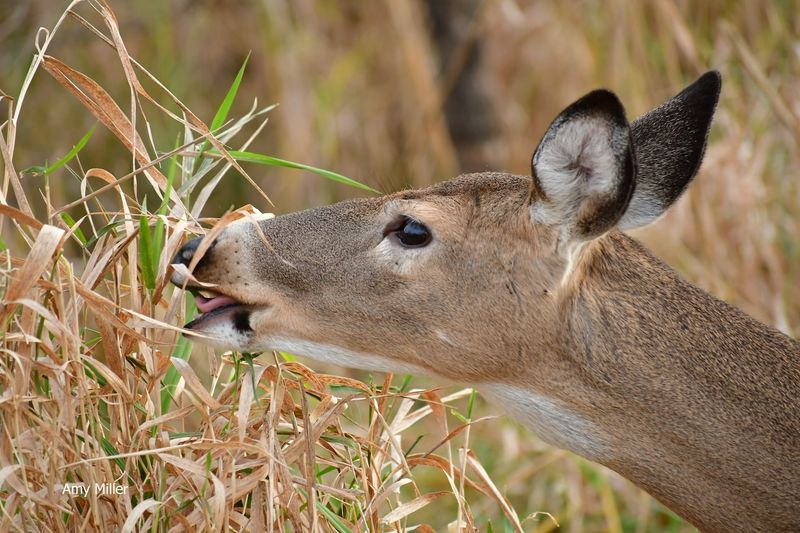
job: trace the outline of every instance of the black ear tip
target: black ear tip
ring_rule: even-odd
[[[604,89],[596,89],[583,96],[572,104],[562,112],[561,116],[567,117],[576,114],[600,114],[617,119],[618,122],[627,125],[626,113],[623,105],[617,96],[611,91]]]
[[[584,107],[594,109],[611,111],[617,113],[624,113],[624,108],[618,97],[612,92],[606,89],[597,89],[590,92],[580,99],[575,103],[582,103]]]
[[[708,88],[712,92],[719,93],[721,87],[722,81],[722,76],[718,70],[709,70],[703,74],[694,82]]]
[[[709,70],[699,77],[697,80],[699,82],[717,87],[717,91],[722,85],[722,74],[720,74],[718,70]]]
[[[688,100],[696,100],[698,104],[709,108],[713,111],[718,102],[721,89],[722,79],[720,72],[716,70],[710,70],[703,74],[693,83],[685,89],[679,97],[683,96]]]

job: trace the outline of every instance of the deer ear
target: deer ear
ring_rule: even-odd
[[[612,228],[624,213],[633,189],[636,167],[630,130],[623,106],[614,94],[605,90],[596,90],[579,99],[564,110],[551,124],[540,143],[532,159],[533,182],[531,213],[536,222],[559,226],[561,230],[561,241],[581,241],[593,238]]]
[[[708,134],[721,89],[721,77],[717,71],[709,71],[673,98],[633,122],[631,128],[637,159],[637,174],[635,191],[628,207],[619,224],[620,229],[630,229],[647,224],[660,216],[681,195],[697,172],[703,157]]]

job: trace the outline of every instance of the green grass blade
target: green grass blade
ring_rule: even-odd
[[[154,268],[154,273],[157,273],[163,246],[165,234],[164,225],[164,217],[167,213],[168,203],[171,195],[176,166],[176,157],[172,156],[169,169],[167,176],[167,183],[162,203],[157,212],[159,216],[156,220],[153,231],[153,240],[151,254],[151,263]]]
[[[93,126],[79,141],[67,154],[52,165],[49,166],[44,169],[44,174],[46,175],[50,174],[72,160],[81,150],[86,144],[91,137],[94,131],[96,126]]]
[[[140,236],[139,243],[139,259],[140,267],[145,284],[148,289],[153,290],[155,286],[155,270],[152,263],[153,252],[152,251],[152,244],[148,219],[145,215],[140,215],[139,220],[139,232]]]
[[[160,395],[161,409],[161,414],[167,413],[173,399],[173,395],[181,376],[174,366],[171,366],[166,373],[162,380]],[[183,360],[187,360],[191,357],[192,345],[188,338],[181,336],[173,353],[173,356]],[[193,297],[187,294],[186,301],[187,318],[196,315],[196,309]]]
[[[468,403],[467,414],[467,419],[472,420],[475,401],[477,394],[477,390],[473,389],[469,397]]]
[[[327,519],[334,527],[339,533],[351,533],[351,529],[346,526],[339,516],[338,516],[329,509],[328,509],[326,505],[321,502],[317,500],[315,503],[317,507]]]
[[[224,99],[217,111],[212,121],[210,128],[213,131],[222,126],[227,118],[229,112],[237,93],[243,77],[250,56],[250,52],[246,57]]]
[[[234,80],[225,97],[216,112],[213,118],[209,129],[214,132],[224,124],[237,94],[251,53],[248,53]],[[202,144],[199,150],[194,166],[196,171],[197,166],[202,159],[202,156],[206,151],[210,145],[210,141],[206,140]]]
[[[74,234],[85,248],[87,244],[87,240],[84,233],[82,231],[78,226],[76,222],[68,213],[64,212],[60,214],[62,219],[71,229],[74,229]]]
[[[171,405],[174,392],[181,377],[179,373],[172,365],[167,371],[165,375],[162,379],[162,385],[160,395],[162,414],[167,413]],[[173,356],[184,360],[188,360],[191,354],[191,344],[189,340],[181,336],[174,351]]]
[[[245,162],[303,170],[319,175],[327,179],[357,188],[379,194],[379,191],[362,183],[337,173],[311,166],[253,152],[231,150],[228,152],[235,160]],[[210,152],[216,155],[220,155],[219,152]]]
[[[109,223],[100,228],[88,241],[86,245],[87,249],[93,247],[99,239],[108,233],[113,233],[116,227],[121,226],[126,221],[122,220],[117,220]]]
[[[296,361],[297,359],[295,355],[287,352],[279,351],[280,355],[287,361],[292,362]]]
[[[111,456],[115,456],[120,455],[120,452],[115,448],[113,444],[104,437],[100,437],[100,443],[101,447],[107,455]],[[126,471],[126,467],[124,459],[117,457],[113,461],[115,462],[120,470],[124,472]]]

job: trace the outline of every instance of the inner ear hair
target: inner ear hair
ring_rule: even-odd
[[[622,104],[614,94],[606,90],[596,90],[579,99],[564,110],[548,128],[533,157],[532,164],[533,184],[531,214],[536,222],[560,227],[561,241],[584,241],[598,236],[612,228],[624,213],[632,194],[636,172],[636,163],[630,129]]]

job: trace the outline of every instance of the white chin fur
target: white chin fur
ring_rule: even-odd
[[[221,349],[251,351],[255,352],[273,350],[283,351],[325,363],[351,368],[373,371],[426,375],[431,373],[420,367],[415,365],[373,354],[352,351],[335,345],[314,342],[288,337],[273,337],[262,340],[246,335],[235,328],[230,320],[223,320],[221,316],[219,320],[212,320],[193,331],[204,336],[196,338],[197,341]]]
[[[296,355],[303,356],[319,361],[346,367],[372,371],[402,373],[421,375],[430,374],[422,368],[415,365],[373,354],[352,351],[338,346],[320,343],[287,337],[272,337],[263,342],[264,348],[289,352]]]
[[[250,340],[248,336],[239,331],[230,324],[213,324],[208,327],[196,328],[189,330],[195,332],[203,337],[191,337],[195,341],[217,348],[229,350],[248,350],[247,345]]]

